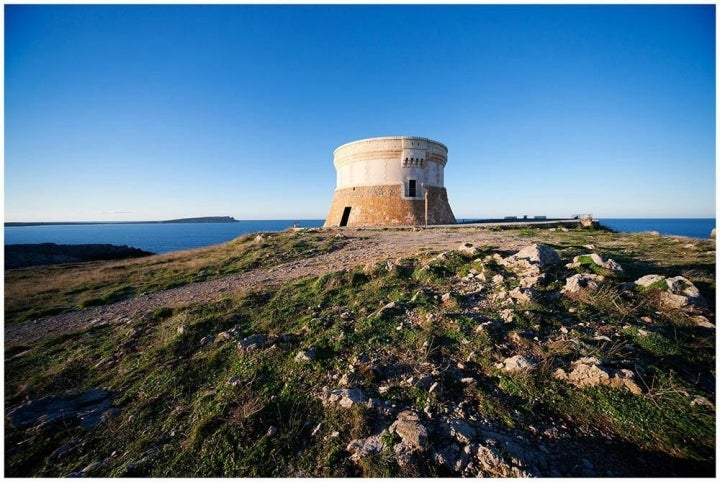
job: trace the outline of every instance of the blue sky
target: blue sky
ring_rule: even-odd
[[[361,138],[392,135],[413,135],[436,139],[450,148],[444,176],[450,202],[457,218],[484,218],[511,215],[563,216],[588,212],[598,217],[715,217],[715,6],[629,5],[282,6],[262,5],[177,6],[5,5],[5,221],[144,220],[227,214],[240,219],[323,219],[327,213],[336,183],[331,153],[338,145]]]

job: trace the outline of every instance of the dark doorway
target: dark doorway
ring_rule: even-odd
[[[348,221],[351,209],[351,207],[345,207],[343,213],[339,226],[342,227],[347,226]]]
[[[416,197],[416,180],[409,180],[408,189],[408,197]]]

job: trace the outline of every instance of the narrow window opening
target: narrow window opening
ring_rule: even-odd
[[[408,183],[408,197],[416,197],[416,180],[409,180]]]

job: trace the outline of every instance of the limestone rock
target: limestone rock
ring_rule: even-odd
[[[420,420],[419,415],[415,412],[409,410],[405,410],[398,415],[397,419],[389,428],[390,433],[397,433],[410,450],[424,451],[427,447],[428,443],[428,435],[427,430]]]
[[[383,450],[385,446],[382,441],[382,437],[385,432],[384,430],[381,434],[361,439],[356,439],[351,441],[346,448],[347,451],[351,453],[350,459],[355,462],[356,462],[365,457],[377,454]]]
[[[537,365],[534,361],[522,355],[515,355],[515,356],[507,358],[502,362],[498,364],[498,368],[502,368],[507,372],[511,373],[530,370],[534,369]]]
[[[675,294],[683,295],[692,298],[696,298],[700,296],[699,290],[695,286],[694,284],[687,279],[681,276],[677,276],[675,277],[666,279],[669,291]]]
[[[348,389],[340,389],[331,391],[327,398],[327,403],[336,403],[345,408],[349,408],[355,404],[364,403],[368,400],[367,399],[363,391],[359,388],[352,388]]]
[[[305,350],[299,351],[294,360],[300,362],[309,361],[314,361],[317,356],[317,348],[313,346]]]
[[[560,257],[554,249],[543,245],[533,244],[523,248],[517,253],[508,257],[503,260],[505,264],[525,266],[534,265],[541,269],[551,265],[558,264],[561,262]]]
[[[581,258],[588,257],[591,259],[594,264],[608,270],[613,271],[620,272],[624,270],[621,265],[612,259],[605,260],[599,254],[594,253],[587,255],[582,255],[574,257],[573,262],[566,266],[572,268],[578,267],[582,265]]]
[[[555,377],[582,388],[587,386],[606,385],[617,387],[627,387],[633,394],[638,394],[642,393],[642,389],[637,384],[634,379],[635,377],[632,371],[625,369],[618,370],[602,366],[600,360],[594,357],[584,357],[575,361],[571,364],[572,370],[567,372],[561,368],[557,369],[554,374]]]
[[[523,471],[507,463],[499,451],[491,447],[479,444],[475,455],[480,471],[479,475],[487,475],[495,477],[501,477],[505,478],[512,477],[527,477],[530,475]]]
[[[533,276],[525,277],[520,280],[520,288],[532,288],[538,285],[542,285],[546,284],[547,280],[545,273],[543,273],[537,276]]]
[[[458,252],[466,256],[477,256],[479,249],[472,244],[470,243],[463,243],[457,249]]]
[[[638,279],[633,283],[636,285],[645,288],[665,280],[665,277],[660,275],[654,274],[649,274],[651,275],[646,275]]]
[[[249,352],[255,350],[264,348],[267,341],[267,335],[263,334],[254,334],[238,342],[238,349],[243,352]]]
[[[458,418],[452,418],[447,421],[445,425],[450,437],[454,438],[458,443],[465,444],[471,444],[477,435],[476,429],[466,420]]]
[[[716,228],[713,228],[710,233],[709,237],[713,239],[717,238],[716,237]]]
[[[575,293],[585,289],[590,289],[594,290],[598,289],[598,285],[596,281],[599,277],[597,275],[585,274],[576,274],[566,279],[566,283],[562,290],[563,293]]]
[[[692,282],[681,276],[665,279],[668,289],[661,294],[661,301],[667,306],[675,308],[692,308],[699,307],[703,308],[707,307],[707,302],[701,295],[698,289]]]
[[[518,287],[508,292],[511,298],[517,301],[522,303],[531,301],[537,297],[537,292],[532,288],[524,288]]]

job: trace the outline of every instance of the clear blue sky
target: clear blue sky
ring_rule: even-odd
[[[450,148],[444,181],[457,218],[482,218],[522,214],[560,216],[589,211],[597,217],[715,217],[715,6],[628,6],[624,5],[296,6],[115,6],[5,5],[5,221],[108,220],[145,220],[228,214],[239,219],[323,219],[327,213],[336,183],[331,153],[339,145],[359,138],[409,134],[439,140]]]

